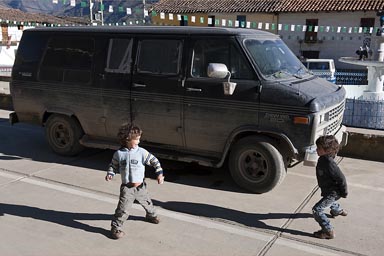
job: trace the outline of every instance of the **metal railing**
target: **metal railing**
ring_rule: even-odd
[[[354,99],[346,99],[345,109],[343,119],[343,124],[350,127],[365,128],[369,129],[384,130],[384,101],[370,101]]]
[[[0,77],[8,77],[10,78],[11,76],[12,66],[0,66]]]
[[[366,70],[340,70],[340,69],[335,72],[336,80],[336,84],[343,85],[367,85],[368,83],[367,76],[368,74]]]

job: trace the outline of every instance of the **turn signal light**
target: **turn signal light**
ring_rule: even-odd
[[[295,125],[296,124],[309,124],[309,118],[307,117],[294,117],[293,121]]]

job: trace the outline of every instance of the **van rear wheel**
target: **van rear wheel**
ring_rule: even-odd
[[[73,118],[63,115],[58,115],[54,114],[49,117],[46,123],[46,138],[49,144],[53,151],[59,154],[63,155],[72,156],[77,154],[81,152],[84,148],[79,141],[83,134],[83,131],[79,123]]]
[[[240,140],[236,143],[231,151],[229,158],[229,167],[231,175],[236,183],[247,190],[256,193],[264,193],[270,191],[278,185],[284,180],[286,174],[286,170],[282,156],[278,150],[270,143],[263,140],[257,137],[248,137]]]

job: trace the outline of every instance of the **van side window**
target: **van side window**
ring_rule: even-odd
[[[207,77],[207,69],[209,63],[221,63],[225,64],[231,73],[231,78],[238,79],[253,79],[253,73],[247,61],[244,56],[234,44],[235,42],[221,39],[207,39],[205,40],[197,40],[194,45],[193,50],[193,55],[191,75],[194,77]]]
[[[113,73],[125,73],[129,74],[131,70],[132,47],[133,41],[132,39],[123,39],[113,38],[115,39],[110,39],[109,44],[107,61],[105,71]]]
[[[181,59],[182,47],[182,41],[178,40],[160,40],[141,40],[139,43],[139,50],[137,60],[137,72],[142,73],[165,74],[171,75],[179,73]]]
[[[91,81],[91,72],[94,53],[94,42],[91,38],[68,37],[53,37],[49,42],[41,64],[39,76],[40,80],[45,81],[49,81],[71,83],[79,83],[86,84]]]

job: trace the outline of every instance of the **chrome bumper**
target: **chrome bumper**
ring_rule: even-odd
[[[313,145],[306,149],[306,150],[303,163],[305,167],[306,166],[316,166],[318,158],[318,157],[316,149],[316,145]],[[343,147],[347,145],[348,139],[348,133],[345,126],[341,126],[337,133],[336,132],[335,136],[338,141],[340,145],[340,147]]]

